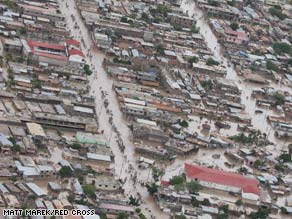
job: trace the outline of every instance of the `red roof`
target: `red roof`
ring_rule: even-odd
[[[54,59],[65,60],[67,60],[67,57],[64,55],[57,55],[48,53],[40,52],[34,52],[35,55],[46,57]]]
[[[161,185],[165,186],[169,186],[170,185],[168,181],[161,180]]]
[[[66,39],[66,44],[69,45],[71,45],[79,47],[80,46],[80,42],[76,40],[72,39],[68,39],[67,41]]]
[[[41,47],[51,49],[60,50],[64,50],[65,52],[65,46],[57,44],[52,44],[44,42],[39,42],[31,40],[27,40],[27,43],[33,52],[34,52],[34,48],[37,47]]]
[[[218,184],[231,186],[238,187],[242,189],[244,193],[251,193],[259,195],[260,193],[259,186],[259,182],[255,179],[243,176],[239,174],[235,173],[227,172],[200,166],[194,166],[189,164],[185,164],[185,169],[187,177],[201,181],[211,182],[214,183]]]
[[[77,49],[71,49],[68,51],[70,56],[73,55],[78,55],[84,57],[85,57],[82,51],[81,51]]]

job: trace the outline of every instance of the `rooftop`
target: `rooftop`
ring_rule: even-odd
[[[187,176],[187,177],[198,180],[210,182],[223,185],[227,185],[241,188],[242,189],[244,193],[251,193],[259,195],[260,193],[259,187],[259,183],[256,179],[252,178],[249,178],[236,173],[227,172],[219,170],[213,169],[207,167],[190,165],[191,164],[185,164],[185,169]]]

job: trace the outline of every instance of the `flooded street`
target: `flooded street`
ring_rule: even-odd
[[[149,217],[153,214],[156,218],[163,219],[169,218],[168,214],[162,212],[158,207],[153,199],[149,195],[145,187],[142,187],[137,181],[141,181],[146,182],[152,178],[150,169],[142,170],[138,168],[137,157],[134,150],[134,145],[131,140],[131,132],[126,121],[123,117],[122,113],[119,108],[119,104],[117,100],[116,95],[112,88],[113,82],[107,75],[102,66],[103,61],[105,57],[102,52],[94,48],[91,37],[76,8],[73,1],[67,0],[59,0],[62,13],[65,15],[68,30],[70,30],[73,38],[84,42],[82,49],[87,57],[86,61],[90,66],[93,72],[89,79],[91,90],[91,94],[96,97],[96,108],[99,125],[99,130],[103,131],[113,152],[115,157],[115,161],[112,167],[114,169],[115,177],[121,179],[124,183],[123,188],[127,196],[140,194],[142,202],[141,207],[145,215]],[[200,31],[207,42],[208,47],[213,51],[215,58],[221,61],[227,70],[227,78],[233,80],[242,91],[242,102],[246,107],[245,111],[249,116],[253,118],[252,125],[263,132],[269,133],[268,138],[282,146],[284,143],[274,138],[273,132],[268,124],[266,119],[267,115],[279,115],[270,110],[260,115],[255,115],[255,111],[256,107],[255,100],[251,98],[252,89],[259,87],[245,82],[237,74],[233,67],[228,64],[228,60],[222,56],[218,42],[204,18],[202,11],[199,10],[192,1],[186,0],[180,5],[184,11],[188,11],[189,16],[194,16],[197,20],[197,26],[200,27]],[[227,161],[224,155],[224,150],[210,151],[212,150],[202,149],[197,154],[187,157],[179,158],[165,169],[166,174],[164,178],[168,178],[181,171],[185,162],[212,166],[231,171],[233,170],[228,168],[223,164]],[[107,110],[112,113],[113,122],[116,126],[119,132],[125,146],[124,154],[120,149],[117,143],[117,134],[113,131],[112,126],[109,122],[110,116]],[[197,117],[189,117],[194,120],[190,124],[189,130],[196,131],[200,129],[202,123],[206,122],[206,120],[199,121]],[[225,136],[235,135],[237,124],[231,123],[231,130],[219,130]],[[55,148],[51,151],[54,158],[54,162],[58,162],[61,158],[59,149]],[[211,156],[215,154],[221,154],[220,159],[215,159]],[[108,108],[103,105],[105,98],[109,103]],[[137,180],[133,180],[133,175],[137,175]],[[212,124],[212,131],[216,128]],[[282,86],[275,85],[277,88]],[[102,92],[105,94],[103,98]]]
[[[140,207],[145,215],[149,217],[153,214],[156,218],[163,219],[169,218],[168,214],[165,214],[158,208],[153,199],[149,195],[145,187],[140,186],[140,184],[135,182],[130,176],[137,174],[137,179],[147,179],[149,174],[149,170],[144,170],[137,173],[138,167],[134,153],[134,146],[130,139],[131,133],[125,121],[119,108],[119,105],[115,93],[112,89],[113,82],[107,75],[102,66],[102,64],[104,57],[103,53],[94,48],[90,35],[79,14],[74,4],[74,1],[66,0],[67,1],[60,0],[60,6],[63,13],[66,17],[67,27],[71,32],[71,36],[75,39],[80,40],[84,40],[85,44],[82,45],[82,49],[87,56],[86,61],[91,67],[94,73],[89,78],[91,90],[91,94],[96,97],[96,108],[100,130],[103,130],[106,137],[109,141],[108,143],[110,146],[115,156],[115,160],[113,167],[116,178],[119,178],[125,181],[123,188],[126,196],[134,195],[135,197],[139,193],[141,196],[142,203]],[[117,134],[112,131],[112,127],[109,122],[109,115],[103,104],[104,99],[102,98],[101,91],[103,91],[109,103],[108,109],[112,112],[113,122],[119,131],[125,147],[124,153],[121,152],[116,141]],[[76,21],[79,28],[74,28]],[[134,170],[130,171],[130,166],[132,166]],[[71,15],[74,15],[74,22]],[[66,6],[67,3],[68,9]]]
[[[242,77],[238,76],[233,66],[234,65],[228,65],[229,61],[225,58],[221,52],[221,47],[216,38],[209,25],[204,17],[204,13],[197,6],[192,0],[183,0],[181,7],[188,15],[194,17],[197,21],[197,27],[199,27],[201,35],[203,36],[210,50],[214,53],[214,57],[224,65],[226,69],[227,73],[226,78],[234,81],[241,91],[241,103],[245,105],[245,111],[252,119],[251,123],[253,127],[259,130],[264,133],[268,133],[268,140],[277,143],[281,148],[284,144],[284,141],[281,140],[274,137],[274,132],[271,127],[268,123],[266,118],[270,115],[275,116],[281,116],[281,114],[269,109],[263,109],[264,113],[260,114],[256,114],[255,110],[259,108],[256,105],[256,100],[251,97],[252,90],[256,88],[261,88],[262,86],[252,83],[246,82]],[[269,86],[277,90],[285,91],[289,91],[289,88],[280,84],[271,83]],[[229,136],[234,135],[236,130],[232,129],[233,130],[227,130]],[[236,125],[231,127],[237,127]]]

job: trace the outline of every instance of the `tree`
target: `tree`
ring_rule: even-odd
[[[217,61],[211,58],[209,58],[206,63],[206,64],[210,66],[214,65],[218,65],[221,64]]]
[[[278,54],[286,53],[288,54],[292,52],[292,49],[290,45],[284,42],[277,42],[273,44],[273,49],[277,55]]]
[[[18,152],[21,151],[21,147],[17,144],[16,139],[13,137],[9,137],[8,139],[12,144],[12,151]]]
[[[208,0],[208,4],[214,7],[218,7],[219,6],[219,2],[218,2],[214,0]]]
[[[143,12],[141,16],[141,19],[148,23],[149,21],[150,23],[150,19],[147,13]]]
[[[165,50],[163,46],[159,44],[156,46],[156,51],[161,54],[164,54],[164,50]]]
[[[213,84],[211,80],[207,80],[205,81],[201,81],[200,83],[202,87],[206,90],[211,90],[213,88]]]
[[[291,154],[285,153],[284,153],[279,156],[279,160],[283,163],[287,162],[291,162],[292,161],[291,158]]]
[[[77,143],[74,143],[70,145],[70,148],[77,150],[80,150],[81,146],[81,145]]]
[[[270,8],[269,9],[269,13],[274,16],[278,17],[280,20],[284,20],[286,17],[287,19],[287,15],[282,13],[282,10],[276,7],[272,7]]]
[[[145,215],[144,214],[140,212],[138,215],[140,219],[147,219]]]
[[[236,1],[234,0],[228,0],[227,3],[227,4],[231,6],[235,6]]]
[[[15,11],[18,7],[18,5],[14,2],[10,0],[5,0],[4,3],[7,7],[13,11]]]
[[[140,206],[140,202],[138,198],[136,198],[131,195],[129,198],[129,204],[135,206],[136,207]]]
[[[121,212],[118,214],[116,219],[128,219],[129,218],[127,214],[123,212]]]
[[[173,185],[184,184],[185,180],[183,176],[173,176],[169,181],[170,185]]]
[[[268,216],[270,212],[270,209],[266,207],[260,207],[257,212],[253,212],[249,215],[251,219],[267,219]]]
[[[83,68],[85,74],[88,75],[88,76],[92,74],[92,70],[91,72],[90,68],[88,64],[85,64]]]
[[[248,173],[248,169],[245,167],[241,167],[237,170],[241,173],[246,174]]]
[[[93,185],[85,185],[83,186],[82,187],[84,192],[88,197],[93,198],[95,194],[96,190],[95,186]]]
[[[154,183],[150,183],[152,184],[147,184],[146,187],[147,187],[147,191],[148,191],[150,195],[155,195],[153,194],[157,193],[158,189],[158,186]]]
[[[198,57],[195,57],[195,56],[191,58],[187,61],[191,64],[193,63],[197,63],[199,61]]]
[[[20,34],[22,35],[26,35],[27,33],[27,29],[25,27],[21,27],[19,31]]]
[[[16,182],[17,181],[17,177],[16,176],[12,176],[9,178],[12,182]]]
[[[68,166],[63,166],[59,171],[60,176],[63,178],[68,177],[72,177],[73,176],[73,172],[71,168]]]
[[[236,206],[241,206],[243,204],[241,199],[238,199],[235,203]]]
[[[264,166],[264,161],[259,159],[257,159],[254,163],[254,167],[257,168]]]
[[[229,213],[228,205],[224,205],[219,207],[219,212],[218,219],[228,219]]]
[[[8,53],[6,57],[6,58],[8,62],[13,60],[13,55],[10,53]]]
[[[279,70],[278,66],[272,61],[270,60],[268,60],[266,64],[266,68],[269,70],[270,70],[278,72]]]
[[[160,169],[156,167],[153,167],[152,170],[152,176],[155,182],[158,182],[160,178],[164,173],[163,170]]]
[[[100,219],[108,219],[106,215],[107,214],[100,214],[99,217],[100,215]]]
[[[120,21],[124,23],[127,23],[128,22],[128,18],[124,16],[123,16]]]
[[[275,92],[273,96],[275,100],[275,104],[276,106],[279,105],[283,105],[285,102],[285,96],[278,92]]]
[[[195,181],[191,180],[193,181],[187,183],[187,187],[190,193],[193,194],[197,193],[198,191],[202,189],[202,186],[199,182]]]
[[[200,32],[200,27],[196,27],[196,25],[193,25],[191,28],[191,32],[197,34]]]
[[[180,120],[179,123],[182,127],[186,127],[186,129],[189,125],[187,121],[185,120]]]
[[[24,60],[23,56],[20,56],[17,61],[20,63],[23,63],[24,61]]]
[[[239,24],[235,22],[233,22],[230,24],[230,28],[235,31],[239,28]]]
[[[174,30],[179,31],[183,30],[182,29],[182,27],[181,26],[177,24],[173,24],[173,26]]]
[[[182,215],[175,215],[175,219],[187,219],[186,216],[181,214]]]

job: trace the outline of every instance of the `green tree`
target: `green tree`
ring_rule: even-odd
[[[211,90],[213,88],[213,84],[211,80],[207,80],[205,81],[201,81],[200,83],[202,87],[206,90]]]
[[[287,153],[283,153],[279,156],[279,160],[283,163],[287,162],[291,162],[292,160],[291,159],[291,155]]]
[[[127,23],[128,22],[128,18],[125,16],[123,16],[120,21],[124,23]]]
[[[71,168],[68,166],[63,166],[59,171],[60,176],[63,178],[68,177],[72,177],[73,176],[73,172]]]
[[[269,7],[269,13],[274,16],[278,17],[280,20],[285,20],[283,19],[287,18],[287,15],[282,13],[282,10],[279,8],[275,7],[271,7],[270,9]]]
[[[221,64],[217,61],[211,58],[209,58],[206,63],[206,64],[210,66],[214,65],[218,65]]]
[[[269,71],[270,70],[278,72],[279,70],[278,66],[272,61],[270,60],[269,59],[266,63],[266,67]]]
[[[10,0],[4,0],[4,2],[3,2],[7,7],[13,11],[16,11],[18,9],[18,5],[16,4],[17,3]]]
[[[23,56],[20,56],[17,61],[20,63],[23,63],[24,61],[24,60]]]
[[[19,152],[21,151],[21,147],[17,144],[16,139],[13,137],[9,137],[8,139],[12,144],[12,151]]]
[[[235,31],[239,28],[239,24],[235,22],[233,22],[230,24],[230,28]]]
[[[147,219],[145,215],[144,215],[141,211],[138,215],[140,219]]]
[[[17,177],[16,176],[12,176],[9,178],[12,182],[16,182],[17,181]]]
[[[195,194],[196,193],[203,188],[202,187],[202,186],[199,182],[195,181],[191,180],[193,181],[187,183],[187,186],[188,190],[191,194]]]
[[[193,25],[191,28],[191,32],[197,34],[200,32],[200,27],[196,27],[196,25]]]
[[[183,30],[182,29],[181,25],[175,24],[173,24],[173,26],[174,30],[179,31]]]
[[[189,125],[187,121],[185,120],[180,120],[179,123],[182,127],[186,127],[186,129]]]
[[[227,3],[227,4],[231,6],[235,6],[236,1],[234,0],[228,0]]]
[[[268,216],[270,212],[270,209],[266,207],[260,207],[257,212],[253,212],[248,216],[252,219],[267,219]]]
[[[159,43],[156,47],[156,51],[161,54],[165,54],[164,53],[165,48],[161,45]]]
[[[219,6],[219,2],[214,0],[208,0],[208,4],[214,7],[218,7]]]
[[[264,166],[264,164],[265,164],[263,160],[257,159],[254,163],[255,168],[258,168]]]
[[[138,198],[136,198],[131,195],[129,198],[129,204],[136,207],[140,206],[140,202]]]
[[[193,57],[188,60],[188,61],[190,64],[195,63],[197,63],[199,61],[198,57]]]
[[[74,143],[70,145],[70,148],[77,150],[80,150],[81,149],[81,145],[77,143]]]
[[[8,53],[6,57],[6,58],[8,62],[13,60],[13,55],[10,53]]]
[[[228,205],[224,205],[219,207],[219,212],[218,219],[228,219],[229,215],[229,212]]]
[[[173,176],[169,181],[170,185],[174,185],[183,184],[185,183],[185,178],[182,176]]]
[[[275,92],[273,96],[275,100],[275,104],[276,106],[279,105],[283,105],[285,102],[285,96],[278,92]]]
[[[160,178],[164,173],[163,170],[160,169],[156,167],[153,167],[152,170],[152,176],[155,182],[158,182]]]
[[[187,219],[186,216],[181,214],[182,215],[175,215],[175,219]]]
[[[141,19],[148,23],[149,21],[150,23],[150,19],[147,13],[143,12],[141,15]]]
[[[128,219],[129,218],[127,214],[123,212],[121,212],[118,214],[116,219]]]
[[[273,49],[277,55],[278,54],[286,53],[288,54],[292,52],[292,48],[291,47],[288,43],[282,42],[277,42],[273,44]]]
[[[241,199],[238,199],[235,203],[236,206],[241,206],[243,204]]]
[[[90,68],[88,64],[85,64],[83,68],[85,74],[88,75],[88,76],[92,74],[92,70],[91,72]]]
[[[150,183],[152,184],[148,184],[146,185],[148,193],[151,195],[152,195],[156,194],[158,190],[158,186],[154,183]]]
[[[19,31],[20,34],[22,35],[26,35],[27,33],[27,29],[25,27],[21,27]]]
[[[85,185],[83,186],[82,187],[84,192],[88,197],[93,198],[95,194],[96,190],[95,186],[93,185]]]

